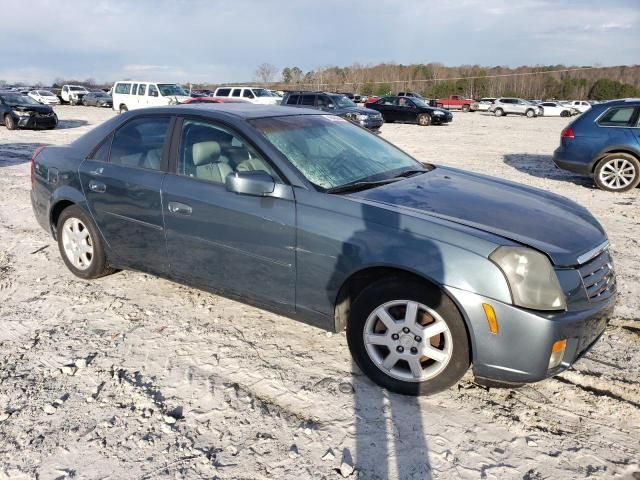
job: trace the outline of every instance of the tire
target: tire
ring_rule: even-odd
[[[108,265],[103,243],[97,228],[88,213],[76,205],[72,205],[63,210],[58,220],[57,229],[58,246],[62,258],[66,266],[76,276],[83,279],[95,279],[112,273],[116,271]],[[75,253],[76,258],[69,258]]]
[[[466,105],[466,104],[462,106],[462,111],[465,112],[469,112],[470,110],[470,105]]]
[[[562,112],[561,110],[560,116],[563,117],[568,117],[570,116],[570,112],[569,112],[565,110],[563,110]]]
[[[394,120],[385,120],[387,119],[383,120],[386,122],[384,123],[393,123],[396,121]]]
[[[4,120],[5,125],[7,129],[8,130],[15,130],[17,127],[16,123],[11,114],[6,114]]]
[[[128,109],[126,105],[122,104],[119,108],[119,112],[120,114],[124,113],[128,111]]]
[[[494,112],[494,115],[498,117],[504,116],[504,110],[500,108],[496,108]]]
[[[604,157],[598,162],[594,171],[594,181],[597,187],[603,190],[611,192],[623,192],[631,190],[640,185],[640,161],[632,155],[625,153],[612,153]]]
[[[432,120],[430,115],[425,113],[426,114],[421,114],[417,116],[417,123],[422,126],[428,126],[430,125]]]
[[[525,113],[525,114],[527,118],[531,118],[535,117],[535,113],[534,110],[530,109],[528,109]]]
[[[354,360],[362,371],[374,382],[391,391],[407,395],[428,395],[447,389],[456,383],[470,367],[470,356],[468,336],[462,316],[450,298],[437,288],[414,281],[397,278],[379,281],[365,288],[354,301],[350,312],[346,331],[348,344]],[[416,323],[405,324],[404,319],[408,307],[414,306]],[[430,338],[421,338],[425,331],[425,324],[436,331]],[[386,321],[391,323],[391,328],[386,328],[380,316],[386,311]],[[365,343],[365,334],[376,342]],[[426,354],[439,356],[441,360],[429,358]],[[425,350],[422,356],[419,349]],[[412,368],[407,360],[411,360]]]

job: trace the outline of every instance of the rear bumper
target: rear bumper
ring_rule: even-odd
[[[51,227],[49,223],[48,218],[49,206],[40,201],[37,196],[33,189],[30,192],[30,196],[32,208],[35,217],[38,223],[47,233],[52,234]]]
[[[615,295],[604,301],[591,304],[586,310],[546,313],[523,309],[482,297],[473,293],[448,287],[448,291],[457,303],[466,319],[470,332],[472,348],[474,374],[480,377],[505,382],[526,383],[535,382],[554,375],[568,368],[591,348],[601,336],[605,329],[615,304]],[[552,345],[557,341],[567,339],[567,345],[560,365],[552,369],[548,368]],[[498,334],[492,334],[489,330],[482,303],[488,303],[494,308],[499,327]]]
[[[553,157],[553,161],[556,166],[564,170],[582,174],[590,175],[593,170],[592,161],[576,160],[569,157],[568,153],[564,147],[560,146],[554,152]]]

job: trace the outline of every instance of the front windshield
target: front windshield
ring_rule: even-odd
[[[71,91],[85,91],[87,90],[83,87],[79,86],[70,86],[69,89]]]
[[[332,98],[335,104],[338,108],[343,108],[356,107],[357,105],[351,100],[348,97],[340,95],[334,95],[336,96],[332,96]]]
[[[339,117],[328,115],[298,115],[300,116],[269,117],[252,120],[252,125],[278,149],[309,181],[321,190],[325,190],[360,181],[375,181],[389,179],[404,171],[425,169],[420,163],[387,142]]]
[[[39,103],[30,97],[21,95],[2,95],[1,97],[7,105],[16,106],[24,106],[39,105]]]
[[[421,107],[429,107],[429,105],[421,98],[414,97],[411,99],[416,106]]]
[[[158,88],[162,96],[189,96],[185,89],[180,86],[176,84],[158,84]]]
[[[52,92],[48,91],[41,90],[37,91],[37,94],[41,96],[45,96],[49,97],[50,96],[54,96]]]
[[[253,88],[252,90],[256,97],[271,97],[272,95],[269,91],[263,88]]]

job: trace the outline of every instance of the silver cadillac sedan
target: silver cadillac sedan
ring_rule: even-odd
[[[348,121],[316,110],[243,104],[195,104],[137,110],[112,118],[69,145],[37,149],[32,160],[32,206],[37,220],[57,241],[62,258],[73,275],[91,280],[121,269],[135,269],[185,283],[336,332],[345,330],[350,351],[362,371],[385,389],[410,395],[429,394],[451,387],[472,366],[475,376],[485,380],[517,383],[538,381],[564,370],[584,354],[602,334],[615,301],[616,282],[606,234],[588,210],[560,196],[502,180],[437,165],[422,164],[393,145]]]

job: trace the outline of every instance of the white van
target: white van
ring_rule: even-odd
[[[113,109],[121,113],[130,110],[153,106],[160,106],[172,104],[176,104],[190,98],[189,94],[184,88],[177,84],[127,80],[116,82],[112,89]]]
[[[218,87],[212,96],[215,97],[234,97],[243,99],[255,104],[274,105],[280,105],[282,98],[264,88],[259,87],[225,86],[223,87]]]

